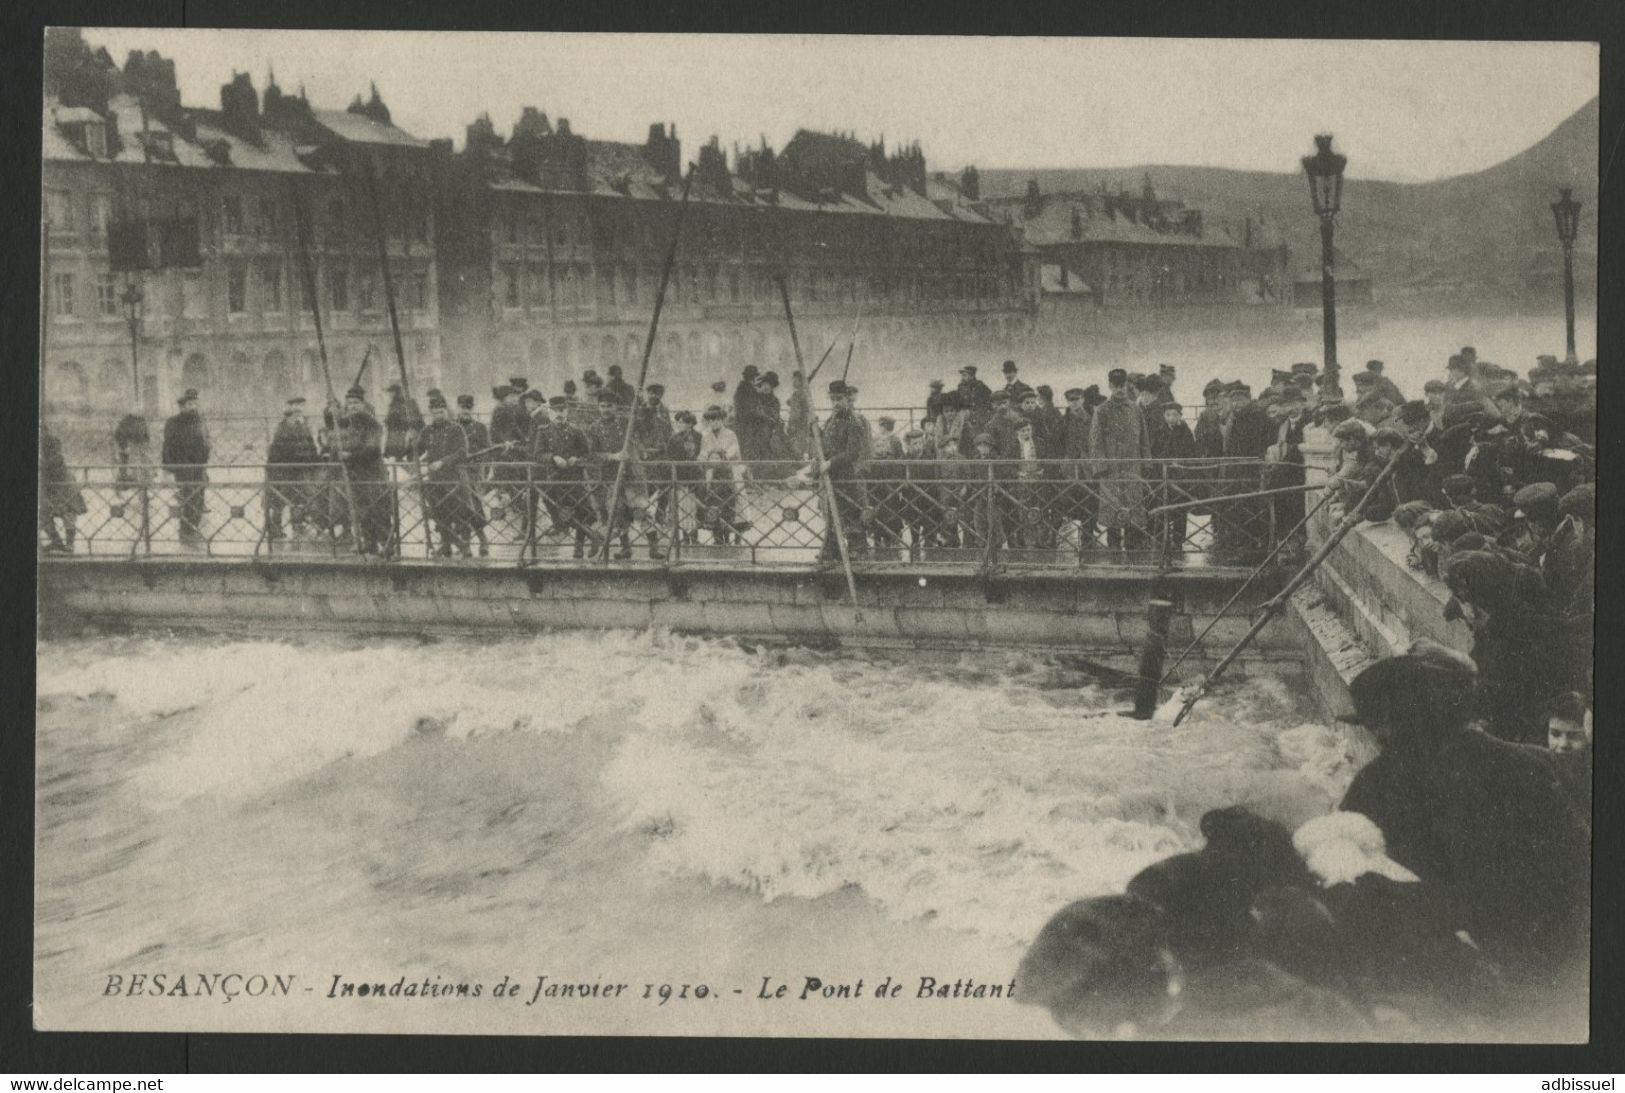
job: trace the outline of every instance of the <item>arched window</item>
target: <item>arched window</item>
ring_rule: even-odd
[[[707,363],[716,363],[721,361],[723,344],[721,334],[713,329],[705,338],[705,350]]]

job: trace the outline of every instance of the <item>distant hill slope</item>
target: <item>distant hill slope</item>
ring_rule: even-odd
[[[1534,265],[1552,265],[1558,252],[1550,208],[1560,186],[1571,185],[1583,205],[1579,251],[1595,255],[1599,106],[1594,98],[1529,149],[1482,171],[1426,183],[1348,180],[1338,223],[1338,246],[1374,278],[1380,295],[1393,296],[1425,288],[1495,296],[1517,296],[1522,272]],[[1177,198],[1225,221],[1260,218],[1291,245],[1296,265],[1307,266],[1318,253],[1318,232],[1309,208],[1308,185],[1301,174],[1168,165],[1110,169],[985,169],[980,174],[984,197],[1019,196],[1033,178],[1045,193],[1098,189],[1102,184],[1137,189],[1148,174],[1159,195]]]

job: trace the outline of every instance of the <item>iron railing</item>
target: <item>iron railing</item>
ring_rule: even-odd
[[[407,559],[468,555],[474,564],[532,565],[553,562],[796,565],[835,560],[836,545],[825,538],[827,514],[819,482],[805,470],[769,478],[742,463],[646,462],[629,464],[614,520],[606,511],[616,464],[601,459],[566,471],[527,463],[489,463],[431,475],[417,464],[386,462],[372,478],[331,463],[277,467],[217,466],[184,470],[182,481],[156,468],[103,465],[70,468],[86,511],[76,519],[75,555],[139,557],[342,558],[366,554]],[[1069,567],[1129,563],[1167,567],[1247,563],[1263,557],[1295,522],[1291,497],[1228,499],[1257,491],[1281,466],[1248,460],[1118,461],[903,460],[877,460],[856,476],[831,479],[854,564],[872,568],[924,564],[990,569],[1008,566]],[[1175,513],[1150,514],[1151,508],[1192,501],[1200,504]]]

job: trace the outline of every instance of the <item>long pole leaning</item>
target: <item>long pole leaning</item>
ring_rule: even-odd
[[[321,318],[315,273],[310,251],[309,224],[306,210],[296,181],[289,178],[289,189],[293,207],[301,278],[312,315],[318,350],[329,405],[333,407],[334,430],[337,435],[340,429],[340,406],[333,382]],[[359,554],[361,541],[357,521],[357,510],[347,467],[343,460],[338,439],[335,434],[334,448],[347,508],[352,541]]]
[[[851,602],[855,613],[858,609],[857,592],[845,534],[832,483],[828,474],[821,436],[815,414],[815,419],[810,430],[813,457],[816,461],[829,521],[826,534],[834,534],[842,564]],[[795,324],[786,279],[781,275],[777,278],[798,369],[805,370]]]
[[[623,487],[627,456],[633,440],[637,418],[637,408],[644,396],[644,388],[670,277],[680,245],[688,201],[695,172],[691,165],[685,176],[674,232],[665,259],[643,351],[633,404],[629,409],[621,452],[606,510],[606,532],[601,550],[601,557],[607,562],[617,508]]]
[[[1173,722],[1176,727],[1218,678],[1284,606],[1292,594],[1298,590],[1344,538],[1358,523],[1366,506],[1386,484],[1396,470],[1401,458],[1412,449],[1414,442],[1407,441],[1395,454],[1362,496],[1345,514],[1325,542],[1289,582],[1267,603],[1248,631],[1204,679],[1194,692],[1185,700]]]

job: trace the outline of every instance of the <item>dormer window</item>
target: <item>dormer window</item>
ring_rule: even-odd
[[[86,149],[93,158],[103,159],[107,157],[107,150],[106,127],[102,122],[87,122],[84,127],[84,134]]]

